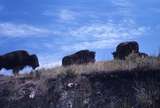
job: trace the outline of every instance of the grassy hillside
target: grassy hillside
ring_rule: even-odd
[[[41,69],[35,72],[28,74],[24,74],[17,77],[13,77],[0,76],[0,104],[1,108],[159,108],[160,106],[160,58],[156,57],[150,57],[140,58],[136,55],[132,54],[124,61],[118,60],[98,62],[94,64],[74,65],[66,67],[56,67],[52,69]]]
[[[96,72],[102,72],[108,73],[116,71],[128,70],[129,71],[135,69],[146,69],[144,70],[153,69],[159,69],[160,67],[160,58],[158,57],[151,56],[147,57],[140,57],[136,54],[132,54],[128,56],[125,61],[116,59],[118,60],[105,61],[101,61],[94,63],[87,64],[81,65],[74,65],[66,67],[63,67],[61,66],[50,69],[43,69],[39,70],[39,73],[41,77],[48,77],[46,76],[52,77],[50,76],[55,77],[60,74],[65,74],[66,72],[70,72],[74,74],[90,74]]]

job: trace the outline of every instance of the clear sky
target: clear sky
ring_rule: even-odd
[[[115,49],[116,45],[121,42],[131,40],[135,40],[139,42],[141,52],[142,51],[151,54],[157,54],[160,47],[160,0],[0,0],[0,54],[4,54],[11,51],[22,49],[26,50],[31,53],[37,54],[40,62],[41,66],[52,66],[56,64],[60,64],[63,56],[70,54],[82,49],[87,49],[92,50],[97,52],[96,57],[97,61],[113,59],[111,54]]]

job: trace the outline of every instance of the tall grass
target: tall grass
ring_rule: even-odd
[[[131,54],[124,60],[117,60],[119,59],[108,61],[99,61],[95,63],[91,63],[79,65],[73,65],[65,67],[61,66],[55,67],[50,69],[46,69],[44,68],[39,70],[39,73],[41,77],[55,77],[60,74],[65,74],[70,72],[77,75],[79,74],[83,74],[83,73],[87,74],[95,72],[102,72],[102,71],[107,73],[108,72],[120,71],[124,70],[141,69],[159,69],[160,67],[160,58],[158,57],[151,56],[145,57],[140,57],[136,54]]]

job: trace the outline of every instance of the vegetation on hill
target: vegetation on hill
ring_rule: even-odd
[[[33,72],[29,74],[24,74],[17,77],[13,76],[9,77],[5,76],[0,76],[0,104],[1,108],[159,108],[160,106],[160,57],[140,57],[135,54],[131,54],[124,60],[120,60],[104,61],[93,63],[81,65],[74,65],[66,67],[56,67],[52,69],[41,69],[37,71]]]

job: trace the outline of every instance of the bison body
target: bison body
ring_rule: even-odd
[[[95,61],[95,52],[87,50],[82,50],[80,51],[79,51],[71,55],[67,56],[65,56],[62,60],[62,65],[65,66],[76,64],[82,64],[91,62],[94,63]]]
[[[13,74],[18,74],[19,70],[23,69],[25,66],[29,66],[33,68],[34,69],[39,66],[39,64],[38,59],[36,55],[29,55],[27,51],[21,50],[17,50],[19,51],[14,51],[3,55],[1,56],[0,57],[0,69],[4,68],[7,69],[13,69]]]
[[[125,42],[121,43],[116,47],[116,51],[112,53],[114,58],[117,59],[125,59],[125,57],[132,53],[139,53],[139,46],[137,42],[135,41],[131,41],[129,42]]]

